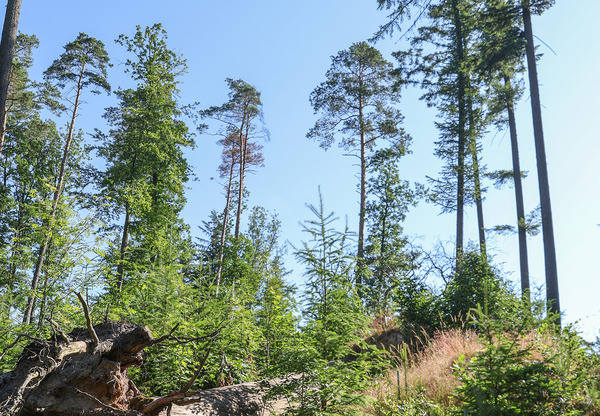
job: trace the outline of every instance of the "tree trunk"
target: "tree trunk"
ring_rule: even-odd
[[[216,294],[218,295],[219,291],[222,269],[224,254],[224,250],[226,238],[229,213],[231,197],[231,192],[234,170],[235,162],[234,158],[234,154],[232,151],[231,163],[228,183],[227,187],[226,200],[226,205],[224,211],[222,229],[221,228],[220,246],[217,275],[216,282]]]
[[[537,73],[535,51],[529,5],[525,0],[522,7],[526,45],[526,53],[530,88],[533,123],[540,197],[544,250],[546,281],[546,298],[550,312],[555,314],[555,323],[560,329],[561,323],[557,267],[549,185],[544,139],[539,88]]]
[[[358,239],[357,260],[357,266],[356,283],[358,290],[358,294],[362,293],[361,287],[363,278],[364,256],[365,215],[366,209],[366,142],[364,122],[362,96],[359,99],[359,114],[360,136],[360,198],[359,221]]]
[[[21,0],[8,0],[0,45],[0,108],[1,110],[0,117],[2,117],[0,135],[0,158],[2,154],[6,121],[6,104],[14,51],[14,47],[16,42],[17,33],[21,4]]]
[[[153,339],[148,328],[124,323],[114,323],[110,322],[93,327],[99,341],[96,346],[87,329],[77,329],[60,340],[36,340],[26,347],[14,371],[0,375],[0,415],[33,414],[91,414],[95,411],[99,413],[112,409],[116,415],[118,410],[130,409],[140,393],[135,386],[127,377],[127,367],[142,364],[142,348],[152,344]]]
[[[243,120],[239,133],[240,160],[239,173],[238,205],[237,208],[235,229],[234,236],[235,240],[239,239],[242,207],[243,203],[243,195],[247,148],[249,128],[249,115],[247,112]],[[245,132],[243,131],[245,126]]]
[[[466,140],[465,136],[466,114],[465,102],[466,94],[466,86],[465,75],[462,69],[457,67],[458,87],[458,144],[458,149],[457,154],[458,158],[457,165],[457,209],[456,232],[456,267],[459,268],[463,253],[464,239],[464,204],[465,182],[465,144]],[[452,5],[454,12],[454,23],[456,31],[456,54],[455,58],[458,66],[464,61],[463,35],[462,30],[462,23],[457,1],[453,0]]]
[[[30,325],[35,295],[39,281],[41,271],[52,234],[58,203],[63,189],[66,166],[68,159],[69,152],[74,133],[74,128],[82,87],[82,83],[85,70],[85,62],[82,66],[77,86],[76,96],[67,138],[64,148],[59,174],[57,181],[56,188],[54,193],[47,233],[39,253],[32,279],[32,292],[29,296],[28,304],[23,321],[23,324]]]
[[[511,144],[516,203],[518,227],[519,252],[522,295],[522,300],[529,305],[530,302],[530,288],[528,262],[527,237],[527,232],[525,226],[525,216],[521,172],[520,166],[516,122],[513,99],[511,94],[507,101],[507,107]],[[504,76],[504,80],[506,85],[510,90],[510,80],[508,76]]]
[[[126,213],[124,223],[122,238],[120,249],[120,259],[119,263],[117,267],[117,271],[118,293],[121,293],[124,280],[124,268],[125,256],[127,251],[129,238],[129,233],[131,221],[131,212],[130,207],[128,201],[126,204]]]
[[[484,221],[482,197],[480,174],[478,157],[477,136],[474,118],[472,97],[468,96],[468,103],[469,125],[469,149],[471,154],[473,167],[474,191],[476,206],[478,225],[478,235],[481,255],[485,258],[487,258],[486,251],[486,242]]]

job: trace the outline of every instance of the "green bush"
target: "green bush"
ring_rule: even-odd
[[[586,375],[585,367],[588,354],[580,337],[568,329],[556,335],[533,330],[524,324],[519,327],[507,327],[504,322],[489,318],[479,309],[474,311],[474,322],[480,330],[480,337],[485,349],[468,362],[462,360],[455,365],[455,372],[463,384],[457,389],[456,398],[460,404],[457,415],[499,416],[579,415],[585,414],[582,405],[582,389]]]

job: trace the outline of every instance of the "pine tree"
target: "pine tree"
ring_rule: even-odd
[[[201,115],[206,118],[215,119],[223,124],[220,134],[227,138],[235,139],[227,143],[233,145],[231,157],[237,156],[237,168],[238,172],[237,187],[237,206],[234,237],[238,238],[240,234],[241,215],[243,206],[244,194],[244,183],[247,168],[253,163],[262,163],[261,147],[255,142],[260,139],[267,140],[270,136],[264,125],[260,95],[256,88],[240,79],[236,80],[227,77],[226,81],[229,87],[229,101],[220,106],[214,106],[202,111]]]
[[[554,4],[554,0],[521,0],[524,29],[524,35],[526,43],[526,54],[529,79],[533,124],[541,208],[546,280],[546,295],[549,311],[554,314],[556,326],[561,326],[558,278],[552,215],[547,166],[541,109],[541,107],[535,50],[531,20],[531,13],[540,14]]]
[[[480,29],[480,37],[474,46],[480,61],[476,65],[477,72],[487,85],[488,105],[490,109],[490,116],[495,119],[495,123],[501,128],[508,126],[511,141],[512,167],[512,176],[515,192],[522,298],[526,302],[530,301],[530,289],[527,244],[527,234],[522,183],[522,174],[520,166],[515,111],[515,103],[522,94],[522,88],[519,76],[524,70],[523,62],[524,58],[524,42],[519,24],[519,9],[510,1],[503,1],[488,2],[478,15],[478,21]]]
[[[357,340],[359,329],[364,326],[365,320],[360,300],[351,283],[351,275],[354,267],[352,258],[348,253],[349,230],[339,231],[333,226],[337,219],[334,213],[326,213],[322,196],[320,193],[318,206],[307,205],[314,217],[302,223],[303,231],[309,235],[309,241],[302,242],[302,247],[295,250],[295,256],[306,268],[305,274],[306,278],[305,303],[303,314],[307,322],[306,330],[321,358],[327,361],[341,358],[348,352],[347,348],[350,343]]]
[[[322,148],[327,149],[339,138],[341,147],[352,152],[360,160],[360,175],[359,188],[360,192],[356,283],[358,287],[362,284],[366,218],[367,184],[367,165],[368,151],[374,149],[378,141],[385,140],[402,144],[408,137],[400,126],[403,118],[399,111],[392,106],[399,101],[399,95],[392,90],[391,64],[384,59],[379,51],[365,42],[354,43],[348,50],[341,51],[332,58],[332,64],[326,75],[327,80],[318,86],[311,94],[310,100],[313,109],[322,116],[309,131],[307,137],[319,141]]]
[[[84,89],[93,88],[91,92],[99,94],[101,90],[110,91],[110,87],[106,79],[107,75],[108,58],[103,43],[81,32],[76,39],[64,46],[65,52],[45,71],[44,75],[47,80],[54,81],[62,89],[74,89],[74,97],[69,97],[73,102],[70,122],[68,126],[68,131],[64,146],[61,164],[56,178],[46,237],[40,248],[32,279],[31,287],[32,293],[29,299],[27,309],[22,321],[29,325],[34,304],[35,294],[46,255],[52,236],[57,209],[65,181],[67,164],[75,130],[75,122],[80,103],[81,94]]]
[[[240,148],[237,134],[231,133],[218,142],[224,147],[222,153],[222,162],[218,168],[220,177],[227,180],[225,187],[226,202],[223,214],[221,229],[220,243],[217,275],[216,276],[216,294],[218,294],[220,284],[224,251],[226,240],[230,207],[231,207],[232,193],[236,168],[239,172],[240,160]],[[240,141],[247,144],[245,159],[246,168],[254,166],[262,166],[264,159],[262,153],[262,145],[246,140]]]
[[[415,255],[408,249],[407,241],[403,234],[402,224],[410,207],[416,202],[415,192],[411,189],[408,181],[401,180],[397,164],[398,159],[404,154],[405,149],[385,148],[375,152],[369,160],[369,171],[373,174],[367,184],[367,192],[369,196],[367,203],[367,217],[368,235],[366,249],[366,262],[370,271],[365,280],[365,293],[367,300],[367,305],[376,316],[385,316],[391,309],[391,300],[394,295],[394,290],[398,288],[411,269],[411,258]]]

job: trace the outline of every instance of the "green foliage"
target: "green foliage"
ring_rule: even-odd
[[[277,385],[270,387],[269,396],[277,396],[285,398],[290,406],[284,415],[305,416],[350,415],[364,415],[364,407],[371,401],[363,392],[368,388],[373,372],[377,370],[377,355],[365,352],[347,360],[328,361],[323,358],[311,338],[311,334],[297,335],[293,347],[282,356],[282,364],[292,373],[285,376]],[[352,352],[348,347],[347,352]]]
[[[407,398],[400,400],[391,397],[380,401],[375,405],[375,415],[380,416],[445,416],[451,414],[442,405],[434,402],[423,394],[418,394],[417,396]]]
[[[581,339],[572,331],[567,329],[555,338],[542,335],[537,343],[532,335],[537,333],[524,323],[520,326],[507,328],[504,322],[491,319],[478,308],[475,315],[475,322],[480,330],[480,338],[484,345],[484,350],[468,362],[460,362],[456,364],[455,371],[463,384],[457,389],[457,398],[462,406],[455,414],[500,415],[571,415],[584,414],[579,405],[582,384],[587,379],[584,368],[589,356]],[[544,338],[550,341],[549,345],[545,344]]]
[[[315,218],[304,222],[303,229],[310,237],[310,242],[303,242],[302,248],[295,250],[295,255],[306,267],[305,274],[307,278],[303,313],[305,321],[303,332],[299,334],[281,351],[280,360],[288,372],[297,373],[289,377],[280,385],[271,390],[272,394],[285,396],[293,404],[287,414],[302,415],[360,414],[366,399],[360,392],[366,388],[371,373],[377,366],[377,360],[368,353],[369,349],[360,339],[366,325],[366,320],[361,303],[350,281],[350,275],[354,269],[352,258],[346,254],[348,231],[341,232],[332,227],[336,219],[333,213],[325,214],[323,198],[319,194],[319,206],[308,205]],[[358,353],[353,350],[352,346],[363,352]]]
[[[65,52],[56,60],[51,65],[44,73],[44,77],[48,80],[56,82],[60,88],[64,89],[70,85],[76,85],[76,92],[89,87],[110,91],[110,86],[107,81],[107,70],[109,59],[102,42],[84,33],[79,33],[76,39],[64,46]],[[101,93],[98,89],[92,89],[91,92],[95,94]]]
[[[498,306],[509,294],[505,284],[488,262],[487,258],[474,251],[467,251],[463,255],[454,274],[444,289],[442,296],[445,304],[444,309],[448,323],[452,322],[450,317],[466,317],[470,310],[479,306],[492,316],[497,317],[499,312]]]
[[[194,145],[185,124],[179,118],[181,112],[178,106],[178,79],[185,71],[185,60],[169,49],[166,42],[166,33],[159,24],[142,30],[139,26],[132,38],[121,34],[117,41],[135,57],[126,61],[127,69],[137,83],[136,89],[118,90],[119,106],[107,109],[105,117],[112,127],[108,136],[97,131],[97,137],[102,143],[98,150],[100,156],[106,160],[106,171],[97,173],[97,185],[101,199],[102,215],[108,220],[117,220],[123,214],[125,219],[122,229],[118,252],[112,255],[112,262],[118,266],[117,279],[121,287],[126,274],[142,269],[154,262],[170,263],[185,262],[189,244],[186,225],[177,216],[185,204],[184,185],[191,173],[182,149]]]
[[[365,42],[354,43],[348,50],[341,51],[332,58],[332,64],[326,75],[327,79],[311,93],[310,102],[315,111],[323,114],[306,136],[319,141],[322,148],[326,149],[332,145],[337,135],[341,137],[340,146],[347,150],[360,148],[362,141],[369,148],[373,148],[376,140],[381,139],[396,141],[402,144],[409,139],[400,126],[403,119],[399,111],[390,105],[399,101],[399,95],[392,91],[391,64],[385,60],[379,51]]]
[[[411,248],[403,234],[402,224],[410,207],[416,204],[417,193],[411,189],[409,183],[400,179],[397,162],[405,150],[392,147],[375,151],[369,161],[369,169],[374,175],[367,181],[367,193],[369,197],[366,208],[368,234],[365,252],[365,264],[370,271],[365,277],[362,289],[366,304],[371,313],[378,316],[386,315],[392,308],[392,299],[401,297],[408,301],[420,291],[416,286],[424,287],[415,281],[414,262],[419,253]],[[412,307],[404,301],[401,307],[407,320],[417,318],[407,311]]]
[[[351,282],[351,274],[354,269],[353,259],[347,253],[348,249],[347,242],[349,235],[347,228],[341,233],[332,226],[337,219],[333,213],[326,214],[322,195],[319,194],[319,206],[307,205],[315,218],[304,222],[301,227],[310,237],[309,242],[303,242],[302,248],[295,251],[296,258],[305,265],[306,287],[303,314],[307,322],[305,329],[315,344],[315,348],[324,360],[341,359],[347,352],[347,345],[358,340],[361,329],[365,328],[366,321],[360,300]]]

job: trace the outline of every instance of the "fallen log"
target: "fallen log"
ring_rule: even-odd
[[[141,416],[147,415],[196,416],[273,415],[282,413],[285,402],[265,399],[265,394],[269,387],[278,381],[248,383],[196,392],[189,391],[208,357],[208,351],[191,381],[181,389],[161,397],[145,398],[126,374],[129,367],[143,364],[143,348],[168,340],[173,332],[155,340],[148,328],[123,322],[108,322],[89,328],[79,328],[49,340],[33,339],[24,349],[13,371],[0,375],[0,416],[29,416],[40,415],[63,416],[91,416],[108,415]]]
[[[63,339],[43,340],[34,340],[25,347],[13,371],[0,375],[0,415],[5,416],[42,414],[46,415],[141,414],[140,409],[132,409],[131,405],[141,394],[127,375],[127,369],[134,365],[139,365],[143,362],[142,350],[153,343],[153,337],[148,328],[122,322],[116,323],[108,322],[93,327],[98,339],[91,338],[89,329],[75,329]]]
[[[160,416],[233,416],[237,415],[250,416],[254,415],[261,416],[279,415],[289,408],[289,404],[287,400],[281,397],[267,398],[269,389],[293,378],[298,378],[298,375],[290,375],[287,379],[279,378],[215,388],[194,393],[184,399],[173,402],[170,408],[170,412],[166,409],[159,413]]]

